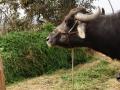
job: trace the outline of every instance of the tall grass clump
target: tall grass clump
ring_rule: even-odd
[[[24,31],[18,32],[11,32],[7,34],[4,36],[0,37],[0,49],[1,55],[3,59],[4,67],[5,71],[6,83],[12,83],[19,80],[26,78],[32,77],[44,74],[45,73],[49,73],[58,69],[63,68],[67,68],[71,66],[71,59],[69,50],[68,50],[61,48],[48,48],[48,46],[46,44],[46,37],[47,37],[49,33],[53,28],[55,26],[49,23],[42,26],[40,31],[38,32],[22,32]],[[89,56],[85,54],[85,50],[83,49],[78,49],[76,53],[75,60],[76,64],[87,61],[87,60],[91,58]]]

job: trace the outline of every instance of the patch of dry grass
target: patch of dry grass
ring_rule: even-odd
[[[116,81],[115,77],[115,73],[119,71],[120,71],[120,62],[116,61],[112,61],[107,58],[102,58],[102,60],[98,60],[88,63],[76,66],[74,69],[74,86],[75,90],[120,90],[120,82]],[[71,71],[70,69],[68,70],[61,70],[57,71],[54,73],[50,75],[45,75],[31,79],[27,80],[24,81],[13,85],[7,86],[7,90],[72,90],[71,77]],[[109,61],[106,61],[107,60]]]

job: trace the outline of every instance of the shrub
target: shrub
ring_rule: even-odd
[[[46,38],[50,30],[51,31],[53,26],[52,24],[48,24],[44,26],[40,32],[11,32],[4,36],[0,37],[0,49],[3,60],[5,71],[6,83],[12,83],[21,79],[32,77],[36,76],[41,75],[44,73],[49,73],[52,71],[62,68],[67,68],[71,66],[71,59],[70,55],[69,50],[68,50],[61,48],[48,48],[48,46],[46,44]],[[76,52],[76,56],[75,60],[76,64],[81,63],[79,62],[84,62],[90,58],[90,57],[86,55],[84,49],[80,49]]]

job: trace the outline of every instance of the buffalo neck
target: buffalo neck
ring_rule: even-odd
[[[86,29],[86,35],[85,44],[86,44],[85,46],[93,49],[97,51],[99,51],[113,58],[117,58],[120,59],[120,54],[119,56],[120,50],[120,27],[119,29],[120,25],[120,13],[118,13],[114,15],[107,15],[101,16],[97,18],[94,20],[87,22]]]

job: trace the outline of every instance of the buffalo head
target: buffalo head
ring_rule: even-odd
[[[70,11],[68,15],[64,18],[63,22],[55,28],[56,29],[52,31],[54,32],[51,32],[47,38],[47,42],[48,46],[59,46],[67,48],[80,47],[84,46],[85,43],[83,42],[85,42],[86,34],[85,35],[86,31],[86,23],[92,20],[93,20],[98,17],[101,13],[99,8],[98,7],[94,13],[92,13],[88,12],[85,8],[81,7],[77,8],[75,8]]]

